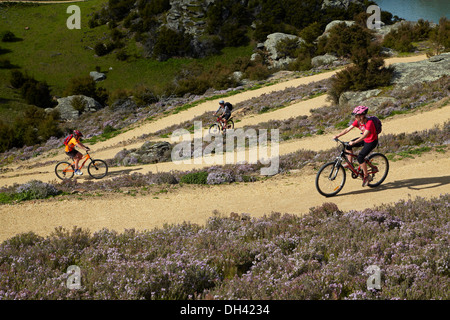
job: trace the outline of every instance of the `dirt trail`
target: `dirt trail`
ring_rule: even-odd
[[[42,235],[47,235],[60,225],[70,229],[75,225],[95,231],[104,227],[122,232],[125,228],[150,229],[168,223],[187,221],[203,224],[215,209],[227,216],[231,212],[248,213],[255,217],[274,212],[300,214],[308,212],[309,208],[330,201],[335,202],[341,210],[359,209],[418,196],[428,197],[449,191],[450,178],[448,171],[450,161],[446,155],[429,153],[412,160],[392,161],[389,175],[385,183],[377,189],[362,188],[360,180],[352,180],[349,176],[343,191],[336,197],[328,199],[319,195],[314,186],[315,171],[308,167],[290,175],[280,176],[254,183],[246,183],[216,186],[185,186],[156,197],[150,196],[110,195],[98,198],[80,196],[80,199],[35,201],[21,204],[0,206],[0,241],[22,232],[33,231]],[[97,158],[111,158],[123,148],[123,143],[139,136],[160,130],[215,109],[218,101],[209,101],[195,107],[153,122],[149,122],[107,141],[95,144]],[[450,105],[419,111],[405,115],[399,115],[383,121],[383,132],[388,133],[410,132],[432,128],[436,124],[441,125],[450,118]],[[239,122],[240,126],[255,124],[274,119],[285,119],[309,113],[310,109],[327,105],[324,95],[265,114],[245,117]],[[49,182],[56,179],[53,169],[54,165],[32,169],[18,169],[15,163],[13,171],[0,175],[1,185],[10,185],[14,183],[24,183],[32,179],[36,179]],[[320,80],[333,75],[334,71],[309,77],[296,79],[240,94],[227,98],[232,104],[266,93]],[[328,134],[281,143],[279,150],[281,155],[301,149],[320,150],[335,147],[336,143],[331,140],[332,134]],[[189,170],[207,164],[185,165],[175,165],[171,163],[121,168],[111,168],[111,176],[132,172],[145,173],[151,171]],[[425,55],[405,58],[395,58],[387,60],[387,64],[423,60]],[[47,161],[64,159],[65,155],[41,157],[24,162],[28,164]],[[222,204],[225,193],[230,201]],[[135,147],[129,144],[127,148]]]
[[[126,229],[148,230],[168,224],[186,221],[203,225],[216,209],[222,214],[227,216],[232,212],[249,214],[254,218],[275,212],[297,214],[307,213],[309,208],[320,205],[325,202],[335,202],[341,210],[362,209],[385,203],[389,203],[418,196],[430,197],[449,192],[450,177],[448,170],[450,162],[446,154],[434,154],[428,153],[416,158],[391,163],[390,173],[381,187],[372,189],[361,187],[361,181],[348,178],[346,185],[338,196],[331,198],[324,198],[317,193],[314,186],[315,171],[308,169],[289,175],[281,176],[258,182],[215,186],[185,186],[165,194],[143,196],[119,195],[99,197],[82,197],[60,201],[56,200],[27,202],[19,205],[4,205],[0,207],[0,241],[22,232],[33,231],[41,235],[47,235],[53,231],[55,227],[62,226],[69,230],[74,226],[87,228],[93,232],[105,228],[122,232]],[[230,201],[222,201],[225,197]]]

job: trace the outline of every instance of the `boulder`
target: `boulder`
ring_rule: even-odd
[[[106,75],[103,73],[95,71],[91,71],[90,74],[90,75],[94,80],[95,81],[101,81],[106,79]]]
[[[322,9],[326,9],[330,7],[333,8],[338,8],[347,9],[351,2],[352,3],[357,3],[362,4],[362,1],[356,0],[324,0],[322,4]]]
[[[339,105],[343,105],[348,104],[352,106],[362,105],[364,101],[381,93],[381,90],[377,89],[372,89],[374,90],[361,91],[357,92],[353,91],[349,91],[342,93],[339,99]]]
[[[166,142],[153,142],[147,141],[138,149],[134,149],[128,150],[124,149],[115,155],[114,159],[118,164],[123,165],[134,165],[140,163],[146,164],[164,162],[171,160],[171,153],[172,147],[170,143]]]
[[[408,63],[397,63],[392,65],[396,68],[391,82],[402,87],[407,87],[416,83],[434,81],[445,75],[450,75],[450,53],[443,53],[426,60]]]
[[[61,119],[66,120],[73,120],[78,118],[82,113],[89,112],[94,112],[104,107],[93,98],[82,95],[74,95],[57,99],[58,105],[53,109],[58,110],[61,116]],[[75,109],[72,105],[72,100],[76,97],[80,97],[85,104],[84,110],[80,111]]]
[[[288,57],[283,57],[277,50],[276,46],[279,41],[286,39],[294,39],[298,41],[299,47],[305,41],[297,36],[289,34],[279,33],[268,34],[267,39],[264,43],[264,47],[268,55],[268,59],[270,64],[270,68],[282,68],[286,66],[290,63],[294,61],[295,59]]]
[[[311,63],[313,67],[319,67],[319,66],[332,64],[334,61],[338,60],[338,58],[334,56],[327,53],[328,54],[317,56],[311,59]]]
[[[381,93],[381,89],[374,89],[370,90],[358,92],[348,91],[341,94],[339,101],[339,105],[350,105],[351,107],[355,107],[359,105],[364,105],[368,107],[371,112],[376,112],[381,105],[388,102],[395,103],[396,99],[391,97],[381,96],[377,96]]]
[[[324,37],[328,37],[330,30],[337,25],[341,23],[344,23],[349,27],[355,24],[355,21],[337,20],[335,20],[331,22],[326,25],[325,30],[322,35],[317,38],[317,40],[318,40]]]

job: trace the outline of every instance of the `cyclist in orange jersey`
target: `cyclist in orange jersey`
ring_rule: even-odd
[[[82,154],[77,150],[76,151],[75,146],[78,146],[85,150],[85,151],[89,151],[90,149],[81,143],[80,140],[83,135],[79,130],[74,130],[72,138],[69,141],[65,147],[65,151],[67,155],[73,159],[75,163],[75,175],[82,175],[82,171],[78,169],[79,163],[79,162],[82,158]]]

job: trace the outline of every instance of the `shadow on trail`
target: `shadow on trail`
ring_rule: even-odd
[[[105,178],[109,178],[117,176],[126,175],[128,175],[133,172],[136,171],[142,170],[142,168],[131,168],[129,169],[113,171],[109,170],[108,173]],[[85,178],[85,180],[94,180],[92,181],[98,180],[93,178],[88,175],[86,175]]]
[[[142,168],[130,168],[128,169],[121,170],[115,171],[109,171],[107,176],[105,177],[117,176],[124,175],[128,175],[133,172],[136,171],[142,170]]]
[[[435,188],[443,186],[450,184],[450,176],[438,176],[440,177],[418,178],[408,179],[402,180],[398,180],[381,184],[379,187],[372,188],[368,187],[363,188],[360,190],[340,194],[341,196],[348,195],[353,195],[362,194],[370,192],[378,192],[386,190],[401,189],[406,189],[418,191],[422,190]]]

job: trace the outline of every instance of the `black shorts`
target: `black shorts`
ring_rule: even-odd
[[[231,117],[231,113],[225,113],[222,118],[226,120],[227,120]]]
[[[81,153],[75,149],[74,149],[68,152],[66,152],[66,156],[67,155],[73,159],[78,153]]]
[[[363,163],[365,158],[378,144],[378,140],[375,140],[375,141],[368,143],[362,141],[354,145],[345,147],[348,150],[352,150],[353,147],[363,147],[361,151],[359,153],[357,157],[358,163],[361,164]],[[357,139],[352,140],[353,141]]]

